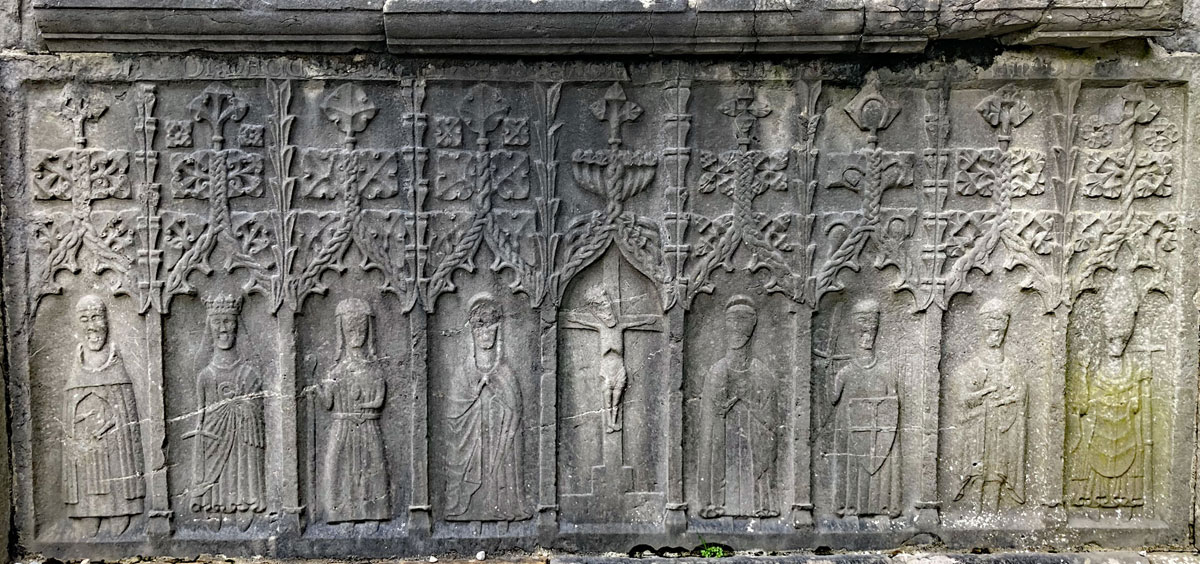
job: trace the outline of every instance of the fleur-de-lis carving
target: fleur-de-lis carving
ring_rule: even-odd
[[[749,84],[741,83],[738,88],[735,97],[721,104],[718,109],[727,116],[734,118],[734,128],[738,144],[744,149],[748,148],[752,139],[752,130],[758,119],[765,117],[771,113],[772,109],[769,104],[757,100],[753,90]]]
[[[1020,125],[1032,115],[1033,111],[1020,95],[1016,85],[1008,84],[999,89],[996,93],[987,97],[975,108],[991,126],[998,128],[998,139],[1002,150],[1007,149],[1007,145],[1011,137],[1012,128]]]
[[[364,131],[377,112],[377,108],[369,99],[364,91],[356,84],[348,83],[340,86],[331,92],[321,103],[321,108],[326,118],[330,120],[344,135],[343,142],[348,148],[353,148],[356,143],[356,135]]]
[[[868,144],[874,147],[878,141],[877,136],[879,131],[888,127],[898,115],[901,109],[898,104],[884,97],[880,91],[877,78],[873,77],[843,109],[858,128],[869,133]]]
[[[603,98],[592,103],[589,107],[594,116],[599,120],[607,122],[609,129],[609,137],[608,142],[611,149],[618,149],[622,143],[620,128],[623,123],[635,121],[642,113],[642,108],[634,102],[628,100],[624,90],[619,83],[614,82],[606,91]]]
[[[510,108],[497,89],[485,84],[477,84],[470,90],[461,103],[459,109],[466,127],[476,135],[476,143],[481,150],[486,149],[488,142],[488,135],[498,127],[502,119],[508,112]]]
[[[208,122],[211,130],[211,144],[214,149],[222,149],[224,142],[223,128],[226,121],[239,121],[247,114],[248,106],[245,101],[235,96],[231,88],[222,84],[214,84],[207,87],[204,92],[195,98],[188,104],[188,108],[192,115],[194,120],[198,122]]]
[[[69,83],[64,87],[61,96],[61,104],[55,113],[72,124],[75,144],[78,148],[86,147],[86,139],[85,122],[95,121],[103,115],[107,109],[108,105],[95,99],[77,83]]]

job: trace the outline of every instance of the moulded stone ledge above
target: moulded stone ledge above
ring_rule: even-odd
[[[823,54],[853,52],[919,52],[932,40],[1001,37],[1007,42],[1079,46],[1132,37],[1154,36],[1179,27],[1183,0],[818,0],[341,0],[335,4],[304,0],[255,1],[251,0],[34,0],[34,11],[44,39],[51,50],[132,52],[206,50],[228,52],[342,52],[363,50],[442,55],[728,54]]]

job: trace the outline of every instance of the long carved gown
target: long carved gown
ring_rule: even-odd
[[[449,447],[446,491],[448,519],[489,521],[527,519],[531,514],[525,501],[522,467],[523,459],[522,396],[519,384],[512,370],[501,359],[490,371],[477,368],[473,361],[469,361],[449,398],[448,429],[452,439]],[[478,385],[486,374],[488,381],[484,386]]]
[[[323,465],[325,510],[328,523],[390,520],[390,493],[386,459],[379,419],[386,397],[386,381],[376,361],[341,360],[329,374],[329,381],[322,385],[320,397],[324,408],[332,412],[332,425],[328,434]]]
[[[777,436],[775,431],[777,398],[774,376],[762,361],[753,358],[745,371],[732,370],[728,359],[723,358],[716,363],[705,377],[702,398],[702,439],[699,453],[701,503],[723,508],[726,515],[745,516],[772,513],[772,481],[776,459]],[[733,407],[723,413],[725,406],[731,402]]]
[[[988,506],[1023,504],[1025,499],[1025,429],[1027,389],[1013,361],[1005,359],[998,364],[977,358],[967,363],[962,372],[966,385],[961,400],[964,410],[960,426],[964,436],[961,448],[968,462],[964,468],[958,498],[982,496],[986,483],[996,483],[999,487],[999,499],[978,499]]]
[[[835,506],[839,514],[845,516],[899,516],[901,510],[898,451],[899,400],[896,377],[885,363],[876,361],[863,366],[858,360],[853,360],[837,373],[832,391],[835,414],[834,442],[831,454]]]
[[[108,360],[95,369],[83,366],[83,346],[78,349],[74,370],[68,379],[65,392],[63,471],[64,500],[70,517],[111,517],[142,514],[145,491],[143,476],[143,456],[137,409],[132,384],[116,347],[110,344]]]
[[[1119,374],[1090,365],[1085,373],[1086,391],[1086,413],[1081,414],[1081,439],[1074,453],[1072,480],[1073,504],[1095,507],[1134,507],[1144,505],[1145,458],[1148,454],[1146,428],[1142,411],[1142,387],[1150,385],[1151,371],[1136,369],[1127,355],[1122,358]]]
[[[264,459],[265,445],[262,420],[261,381],[257,370],[247,362],[239,360],[228,366],[218,365],[215,361],[206,366],[197,377],[198,399],[203,408],[196,438],[200,443],[194,467],[195,484],[192,494],[192,511],[211,513],[232,513],[244,511],[262,511],[266,508],[264,489]]]

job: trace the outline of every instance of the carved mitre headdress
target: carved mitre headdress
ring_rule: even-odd
[[[102,298],[93,294],[89,294],[80,298],[77,303],[75,309],[79,313],[96,313],[107,314],[107,308],[105,303]]]
[[[236,295],[219,294],[204,299],[206,306],[208,316],[219,315],[239,315],[241,310],[243,301],[241,296]]]
[[[757,308],[752,298],[746,295],[739,294],[734,296],[729,299],[726,305],[726,311],[746,311],[754,313],[757,313]]]
[[[1137,311],[1140,305],[1138,291],[1129,273],[1117,272],[1112,277],[1108,287],[1103,294],[1102,315],[1106,336],[1112,337],[1119,336],[1128,337],[1132,332],[1135,323]]]
[[[470,300],[468,309],[469,313],[468,324],[474,327],[484,327],[498,323],[502,316],[502,311],[499,304],[491,294],[486,292],[483,292],[476,295]]]

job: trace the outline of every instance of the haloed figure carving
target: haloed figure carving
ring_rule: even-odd
[[[830,454],[834,501],[838,516],[873,516],[896,517],[900,514],[900,476],[898,423],[899,412],[898,378],[885,361],[880,363],[875,350],[880,320],[880,311],[877,302],[865,300],[857,303],[852,310],[852,320],[856,338],[857,351],[836,375],[830,393],[835,410],[834,443]]]
[[[75,308],[83,342],[79,345],[65,389],[63,472],[64,500],[68,507],[68,513],[77,529],[90,536],[102,532],[106,535],[119,535],[128,528],[132,516],[142,514],[145,489],[143,478],[143,457],[138,415],[133,387],[118,349],[109,339],[108,309],[102,299],[92,294],[80,299]]]
[[[1148,367],[1138,367],[1127,348],[1134,329],[1139,305],[1136,291],[1127,274],[1116,275],[1106,293],[1102,307],[1104,355],[1087,363],[1080,386],[1069,396],[1068,447],[1072,454],[1073,469],[1068,494],[1073,505],[1105,508],[1145,506],[1145,490],[1151,469],[1152,419],[1150,400],[1152,372]]]
[[[447,515],[450,520],[501,521],[527,519],[530,515],[525,499],[522,467],[524,434],[522,427],[523,400],[519,382],[504,356],[503,314],[499,304],[487,293],[475,295],[470,303],[468,324],[471,354],[465,362],[450,394],[449,403],[449,474],[446,486]]]
[[[959,428],[962,435],[961,452],[965,455],[961,479],[955,499],[973,502],[979,511],[993,512],[1003,507],[1019,506],[1025,503],[1025,459],[1027,387],[1017,365],[1005,353],[1005,343],[1011,317],[1001,300],[989,300],[980,310],[981,323],[984,330],[984,347],[962,367],[956,381],[964,383],[959,400],[960,414]]]
[[[242,359],[237,346],[239,319],[242,303],[241,296],[218,295],[205,300],[207,308],[207,328],[213,347],[209,364],[197,375],[197,397],[200,409],[200,419],[196,430],[184,436],[195,440],[191,510],[209,515],[209,523],[217,529],[231,516],[242,530],[248,529],[255,514],[266,510],[264,490],[264,438],[260,372],[248,361]]]
[[[728,301],[725,313],[725,354],[707,373],[703,384],[699,463],[701,516],[709,519],[724,515],[770,517],[780,514],[772,506],[772,489],[776,459],[778,395],[775,376],[761,360],[753,357],[752,340],[758,320],[758,311],[749,297],[737,295]]]
[[[387,394],[386,382],[374,349],[371,308],[366,302],[356,297],[339,302],[336,310],[338,343],[336,364],[319,386],[318,395],[323,408],[332,412],[332,423],[328,432],[322,469],[324,477],[323,499],[327,521],[331,523],[348,522],[371,522],[371,529],[390,518],[390,497],[386,458],[379,419]]]

